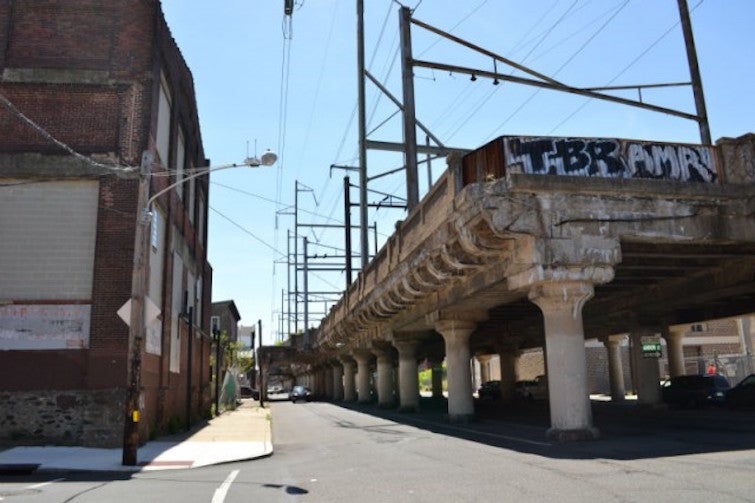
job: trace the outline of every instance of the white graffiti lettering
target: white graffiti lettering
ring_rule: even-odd
[[[516,138],[505,138],[506,166],[509,171],[522,173],[612,178],[647,178],[691,182],[715,183],[717,176],[713,157],[710,147],[637,142],[613,139],[533,138]]]

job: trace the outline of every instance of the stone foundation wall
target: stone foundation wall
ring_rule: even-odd
[[[0,392],[0,444],[11,445],[74,445],[90,447],[121,447],[123,439],[123,433],[125,394],[125,389],[103,390],[37,391],[17,392]]]

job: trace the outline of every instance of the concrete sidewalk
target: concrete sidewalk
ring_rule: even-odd
[[[41,447],[16,447],[0,452],[0,471],[12,471],[12,466],[27,465],[38,465],[37,470],[85,470],[134,472],[151,470],[184,469],[236,461],[248,460],[270,455],[273,451],[271,432],[271,414],[269,408],[261,408],[257,401],[243,400],[236,410],[226,412],[186,433],[162,438],[148,442],[140,447],[137,454],[138,466],[125,466],[121,465],[122,449],[47,446]]]

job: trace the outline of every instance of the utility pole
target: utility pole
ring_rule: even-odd
[[[364,11],[363,0],[357,0],[357,30],[358,98],[359,150],[360,194],[360,234],[361,256],[361,270],[366,270],[369,260],[367,189],[368,178],[367,174],[366,121],[365,75]]]
[[[411,10],[407,7],[401,7],[399,12],[400,18],[400,35],[402,70],[403,105],[404,152],[406,169],[407,209],[410,213],[419,201],[416,123],[413,66],[411,34]]]
[[[299,183],[297,179],[295,182],[295,193],[294,216],[294,290],[295,294],[294,301],[294,328],[296,333],[298,333],[298,192],[299,194],[298,185]]]
[[[346,290],[348,290],[352,282],[352,254],[351,231],[351,211],[350,188],[350,178],[346,175],[344,178],[344,200],[345,222],[345,239],[346,273]]]
[[[692,84],[692,88],[697,112],[697,120],[699,127],[701,139],[701,143],[705,145],[711,145],[712,143],[701,78],[692,29],[687,2],[686,0],[678,0],[678,4],[682,29],[683,33]]]
[[[187,380],[186,403],[186,430],[189,431],[191,427],[192,399],[192,390],[193,352],[193,306],[189,306],[184,309],[188,326],[187,360]],[[188,299],[188,292],[185,292],[185,306],[187,305]]]
[[[220,390],[221,348],[221,331],[219,326],[212,326],[212,333],[215,343],[215,363],[214,367],[215,371],[215,416],[220,414],[219,404]]]
[[[287,330],[289,335],[292,333],[291,328],[291,278],[290,249],[290,240],[291,242],[290,228],[287,232]]]
[[[308,240],[306,236],[303,239],[303,254],[304,274],[303,278],[304,296],[304,346],[306,350],[310,348],[308,316],[309,316],[308,281]]]
[[[129,357],[128,376],[128,385],[125,408],[122,465],[135,466],[137,462],[137,452],[139,444],[140,399],[141,377],[141,355],[145,329],[145,300],[147,284],[147,271],[146,267],[148,255],[150,218],[147,206],[149,198],[151,171],[153,160],[153,152],[145,151],[142,155],[140,171],[137,206],[137,218],[135,234],[132,279],[131,310],[130,316],[128,350]]]

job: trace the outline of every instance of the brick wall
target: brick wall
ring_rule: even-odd
[[[165,74],[173,92],[173,121],[184,129],[187,159],[197,167],[205,164],[191,74],[167,28],[156,0],[0,0],[0,90],[19,110],[80,153],[133,166],[139,165],[143,150],[153,149],[157,114],[155,103],[161,73]],[[92,299],[90,349],[55,351],[0,351],[0,390],[4,391],[0,410],[23,408],[25,416],[32,417],[34,404],[40,417],[59,414],[86,425],[85,408],[101,418],[102,432],[91,426],[68,431],[56,426],[36,426],[32,433],[56,442],[86,443],[88,433],[94,438],[112,438],[121,443],[129,328],[115,313],[131,295],[138,182],[111,176],[97,176],[92,167],[75,160],[0,105],[0,177],[66,177],[95,186],[90,216],[96,217],[96,236],[89,244],[94,247],[86,299]],[[174,375],[167,370],[172,336],[170,331],[172,267],[166,256],[162,356],[144,354],[142,383],[144,406],[140,435],[144,440],[152,431],[164,431],[173,416],[185,420],[186,333],[182,333],[182,374]],[[161,198],[166,218],[166,229],[174,227],[183,233],[198,276],[203,274],[205,304],[202,330],[209,332],[209,303],[212,280],[203,243],[195,237],[186,209],[189,205],[172,196]],[[193,418],[203,416],[209,403],[209,341],[198,338],[195,342],[193,369]],[[32,247],[47,251],[46,259],[71,249],[62,239],[52,244],[39,239]],[[54,388],[66,393],[67,412],[54,409]],[[207,199],[207,180],[197,180],[197,193]],[[18,435],[0,424],[0,437]],[[169,178],[153,178],[153,192]],[[175,156],[176,141],[170,141]],[[86,283],[86,273],[77,278]],[[202,219],[206,222],[206,205]]]
[[[0,26],[7,27],[9,42],[3,58],[4,65],[21,68],[45,68],[73,70],[101,70],[118,69],[119,75],[135,75],[149,64],[151,57],[151,43],[158,3],[154,1],[142,0],[15,0],[10,7],[8,0],[3,0],[0,4]]]

